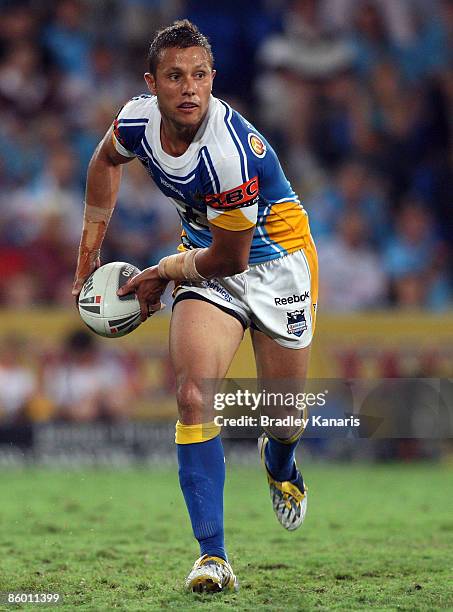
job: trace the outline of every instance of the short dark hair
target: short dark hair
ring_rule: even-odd
[[[182,20],[178,20],[169,26],[158,31],[150,45],[148,56],[148,67],[151,74],[155,75],[161,52],[167,48],[178,48],[182,49],[197,46],[205,49],[209,57],[212,67],[214,62],[211,46],[207,37],[200,32],[196,25],[186,19]]]

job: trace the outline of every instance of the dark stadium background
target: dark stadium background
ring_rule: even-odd
[[[168,308],[122,341],[96,339],[80,322],[70,293],[82,217],[85,174],[91,153],[121,106],[131,97],[144,91],[145,55],[154,30],[180,16],[191,18],[211,39],[216,61],[215,94],[229,102],[268,137],[309,214],[320,257],[321,281],[317,335],[314,343],[311,376],[319,378],[438,378],[451,376],[453,364],[452,279],[453,209],[452,205],[453,3],[449,0],[319,0],[238,2],[116,0],[0,2],[0,465],[49,462],[122,464],[137,460],[175,460],[171,434],[176,416],[173,379],[167,355]],[[178,242],[178,217],[137,163],[126,167],[117,208],[103,248],[103,261],[125,260],[144,268],[173,252]],[[445,442],[396,440],[363,446],[339,441],[306,444],[307,453],[332,458],[360,455],[410,459],[447,456],[452,448]],[[232,367],[231,376],[255,376],[248,340]]]

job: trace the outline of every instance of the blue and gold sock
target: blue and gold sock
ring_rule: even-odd
[[[199,542],[201,555],[207,554],[220,557],[227,560],[224,542],[223,509],[223,493],[225,478],[225,468],[224,453],[220,435],[220,428],[213,423],[209,423],[197,425],[184,425],[178,421],[176,428],[176,440],[178,452],[179,474],[179,480],[189,514],[194,535]]]
[[[293,441],[280,441],[272,437],[268,436],[268,442],[265,448],[265,461],[267,468],[274,480],[281,482],[293,480],[297,478],[297,472],[295,464],[295,451],[300,439],[300,436]]]

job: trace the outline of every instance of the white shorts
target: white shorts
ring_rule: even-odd
[[[315,325],[318,294],[318,275],[316,251],[311,240],[307,248],[274,260],[250,266],[246,272],[230,277],[213,279],[199,283],[185,281],[176,288],[174,305],[185,299],[199,299],[212,303],[239,320],[245,329],[249,326],[262,332],[284,347],[297,349],[309,346],[312,340]]]

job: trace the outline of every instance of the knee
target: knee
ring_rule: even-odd
[[[269,436],[278,441],[285,444],[291,444],[300,438],[304,432],[304,428],[299,426],[267,426],[263,429]]]
[[[284,417],[280,413],[279,418],[270,419],[268,423],[264,424],[264,429],[269,436],[282,443],[290,444],[294,442],[303,434],[305,427],[305,422],[301,419],[300,415],[294,414],[289,414]]]
[[[193,379],[185,378],[178,382],[176,395],[180,419],[187,424],[203,422],[204,405],[203,396],[200,383]]]

